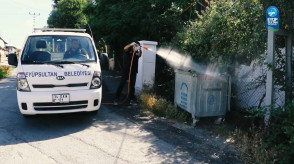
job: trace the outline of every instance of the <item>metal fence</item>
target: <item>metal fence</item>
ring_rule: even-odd
[[[234,89],[233,91],[237,101],[236,102],[238,107],[244,110],[249,110],[253,108],[259,108],[265,106],[266,86],[266,73],[267,69],[266,65],[257,64],[256,60],[255,62],[252,62],[250,66],[243,65],[236,69],[236,71],[234,83]],[[274,87],[273,99],[274,103],[274,107],[284,106],[285,102],[285,91],[281,90],[282,86],[276,85]]]

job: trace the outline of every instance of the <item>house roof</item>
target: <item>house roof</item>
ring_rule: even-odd
[[[9,47],[17,49],[15,46],[10,45],[6,45],[7,49]]]

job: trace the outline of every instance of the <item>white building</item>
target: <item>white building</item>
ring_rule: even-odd
[[[12,53],[16,53],[17,52],[17,48],[15,47],[10,45],[6,45],[6,48],[8,52],[8,54]]]
[[[7,44],[0,36],[0,56],[4,55],[3,56],[6,54],[7,50],[6,49],[6,44]]]

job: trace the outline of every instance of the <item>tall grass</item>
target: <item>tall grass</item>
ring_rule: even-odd
[[[144,93],[144,92],[140,95],[139,99],[141,106],[145,109],[149,111],[150,111],[157,116],[161,117],[165,117],[171,119],[175,119],[181,122],[185,122],[190,120],[191,118],[190,114],[182,110],[178,110],[173,104],[172,102],[168,101],[165,99],[158,96],[153,93]]]
[[[278,152],[272,147],[268,147],[265,141],[265,130],[263,129],[253,127],[251,128],[250,128],[249,132],[245,132],[238,129],[230,133],[230,137],[232,137],[236,142],[236,144],[235,144],[242,153],[242,157],[244,162],[247,163],[279,163],[278,160]]]

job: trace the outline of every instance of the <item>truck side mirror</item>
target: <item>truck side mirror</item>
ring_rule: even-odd
[[[12,53],[8,55],[8,64],[10,65],[17,66],[18,62],[17,60],[17,56],[16,53]]]

